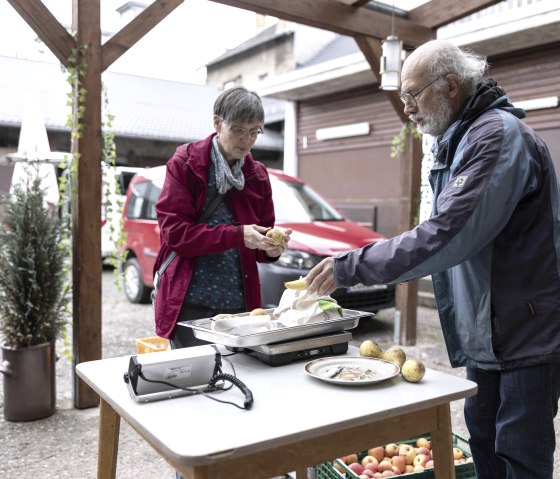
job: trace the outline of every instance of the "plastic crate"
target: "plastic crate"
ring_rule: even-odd
[[[170,347],[168,339],[159,337],[155,337],[136,339],[136,353],[139,354],[155,352],[164,351],[170,349]]]
[[[335,469],[331,461],[316,466],[316,479],[359,479],[359,477],[341,461],[337,460],[338,464],[345,470],[344,474]],[[476,475],[473,462],[455,465],[455,469],[456,479],[476,479]],[[435,479],[435,469],[427,469],[420,472],[404,474],[395,477],[406,479]],[[465,457],[471,457],[471,452],[467,449],[468,441],[457,434],[453,433],[453,447],[457,447],[461,449]],[[414,444],[419,437],[424,437],[429,438],[428,434],[420,436],[401,441],[395,441],[399,444]],[[357,455],[360,462],[368,452],[362,452]]]

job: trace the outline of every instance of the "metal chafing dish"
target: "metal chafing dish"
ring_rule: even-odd
[[[371,317],[374,313],[343,309],[341,317],[331,317],[301,325],[285,326],[281,325],[267,331],[245,334],[233,334],[229,332],[217,331],[212,328],[213,319],[209,318],[180,322],[179,325],[191,328],[195,337],[208,342],[223,345],[234,351],[246,352],[272,366],[286,364],[293,361],[312,357],[345,353],[352,336],[347,330],[355,328],[361,318]],[[249,312],[233,316],[238,317],[248,316]],[[267,314],[271,315],[274,309],[264,310]]]

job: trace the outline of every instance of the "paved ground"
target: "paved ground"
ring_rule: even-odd
[[[25,423],[9,422],[0,417],[0,478],[7,479],[38,477],[45,479],[92,479],[96,476],[98,418],[98,407],[79,411],[72,406],[72,383],[70,362],[62,355],[57,364],[57,412],[49,418]],[[113,272],[103,271],[103,358],[135,354],[135,339],[153,336],[152,308],[148,305],[132,305],[125,300],[124,294],[115,287]],[[175,477],[172,468],[151,449],[123,420],[121,426],[117,479],[171,479]],[[415,347],[403,347],[407,355],[421,358],[428,367],[462,376],[464,371],[450,369],[438,322],[434,309],[420,307],[418,321],[418,341]],[[393,320],[394,310],[386,310],[379,313],[375,320],[361,324],[353,332],[353,344],[358,345],[363,339],[374,339],[385,349],[393,344]],[[452,403],[453,431],[462,436],[467,436],[462,414],[462,400]],[[3,405],[3,391],[0,389],[0,405]],[[557,464],[558,478],[560,478],[560,464]],[[560,431],[560,423],[557,419],[557,431]]]

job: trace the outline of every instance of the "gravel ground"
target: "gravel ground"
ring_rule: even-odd
[[[57,412],[52,416],[42,420],[27,422],[9,422],[0,417],[0,478],[9,479],[28,477],[39,477],[43,479],[92,479],[96,477],[97,457],[98,408],[79,410],[73,408],[71,364],[61,353],[57,365]],[[115,277],[111,271],[103,271],[103,358],[135,354],[135,339],[154,336],[152,309],[150,305],[131,305],[114,284]],[[141,440],[133,429],[124,420],[121,425],[117,471],[117,479],[174,479],[174,471],[148,444]],[[432,308],[418,307],[418,345],[402,347],[409,356],[420,358],[427,367],[459,376],[464,376],[464,369],[451,369],[443,341],[436,312]],[[384,350],[393,344],[393,325],[394,309],[380,311],[374,320],[361,322],[352,332],[353,336],[352,344],[358,346],[365,338],[377,341]],[[453,431],[463,437],[468,437],[462,414],[463,400],[451,403]],[[556,460],[556,478],[560,478],[560,461]],[[556,426],[558,439],[560,432],[560,422],[557,417]],[[0,388],[0,405],[3,405],[3,388]]]

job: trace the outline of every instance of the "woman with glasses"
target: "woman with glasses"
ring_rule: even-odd
[[[213,125],[216,132],[202,140],[180,146],[167,164],[166,178],[156,206],[161,245],[155,265],[155,271],[160,273],[155,309],[156,334],[169,339],[173,349],[206,343],[193,337],[192,329],[176,325],[181,321],[210,317],[220,313],[238,313],[250,311],[261,306],[261,296],[257,262],[274,262],[286,248],[292,230],[285,230],[280,245],[265,234],[274,225],[275,217],[268,174],[264,165],[254,160],[250,152],[262,130],[264,122],[264,110],[259,95],[240,86],[221,92],[214,105]],[[168,266],[161,272],[164,262]]]

